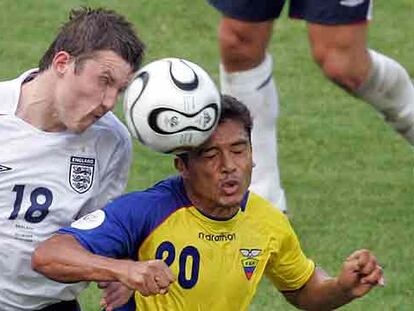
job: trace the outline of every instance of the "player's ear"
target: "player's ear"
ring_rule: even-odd
[[[185,163],[181,158],[177,156],[174,160],[174,165],[176,169],[180,174],[183,178],[184,177],[187,175],[187,167]]]
[[[62,76],[68,69],[72,59],[71,55],[65,51],[58,51],[54,56],[52,62],[52,67],[58,76]]]

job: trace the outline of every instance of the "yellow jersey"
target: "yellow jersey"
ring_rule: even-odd
[[[266,200],[251,192],[246,193],[239,212],[229,220],[218,220],[205,216],[194,207],[186,195],[182,179],[177,176],[159,183],[149,190],[126,195],[113,202],[104,210],[105,216],[101,224],[95,228],[78,229],[74,228],[65,228],[62,232],[74,234],[82,244],[94,253],[119,258],[129,257],[142,261],[153,259],[163,259],[171,269],[177,280],[171,285],[167,294],[145,297],[136,292],[135,296],[136,310],[180,310],[185,311],[200,310],[247,310],[261,279],[265,274],[280,291],[293,290],[300,288],[308,281],[314,270],[314,263],[304,255],[297,238],[286,217]]]

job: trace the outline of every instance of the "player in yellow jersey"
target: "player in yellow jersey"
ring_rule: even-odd
[[[32,259],[34,269],[55,280],[66,282],[85,280],[94,281],[119,281],[136,290],[134,301],[125,306],[123,310],[244,310],[248,308],[261,278],[266,275],[291,303],[297,307],[315,310],[333,309],[368,293],[374,286],[383,284],[382,270],[374,256],[367,250],[356,251],[346,259],[338,276],[332,279],[303,254],[297,238],[287,218],[269,202],[248,190],[253,166],[250,137],[252,122],[248,109],[232,97],[223,96],[221,117],[217,128],[205,144],[176,158],[175,165],[180,175],[162,181],[145,191],[127,194],[115,200],[102,211],[95,212],[75,222],[38,247]]]

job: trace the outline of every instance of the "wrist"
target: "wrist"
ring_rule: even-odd
[[[94,273],[90,273],[93,279],[92,281],[97,281],[102,282],[100,281],[110,282],[117,281],[121,278],[122,274],[122,270],[125,265],[121,263],[121,260],[117,260],[110,258],[104,257],[97,255],[93,255],[95,258],[89,262],[93,263],[94,269]]]
[[[335,279],[334,277],[335,287],[338,293],[344,300],[349,301],[350,301],[356,298],[353,294],[352,292],[352,288],[348,286],[345,285],[340,279],[341,278],[336,277]]]

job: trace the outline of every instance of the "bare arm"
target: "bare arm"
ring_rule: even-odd
[[[137,262],[129,260],[122,260],[109,258],[93,254],[84,248],[73,236],[64,234],[58,234],[40,244],[36,249],[32,257],[32,266],[34,270],[54,280],[61,282],[92,281],[119,281],[131,289],[137,290],[144,296],[161,293],[166,294],[169,284],[175,281],[171,271],[163,261],[157,260],[153,260],[142,262]]]
[[[312,276],[305,286],[298,290],[289,292],[282,292],[288,301],[299,308],[307,310],[316,310],[320,311],[327,310],[332,310],[366,294],[375,286],[384,284],[381,267],[379,266],[375,257],[368,250],[360,250],[355,252],[347,258],[338,277],[334,278],[330,278],[323,270],[317,268]]]

